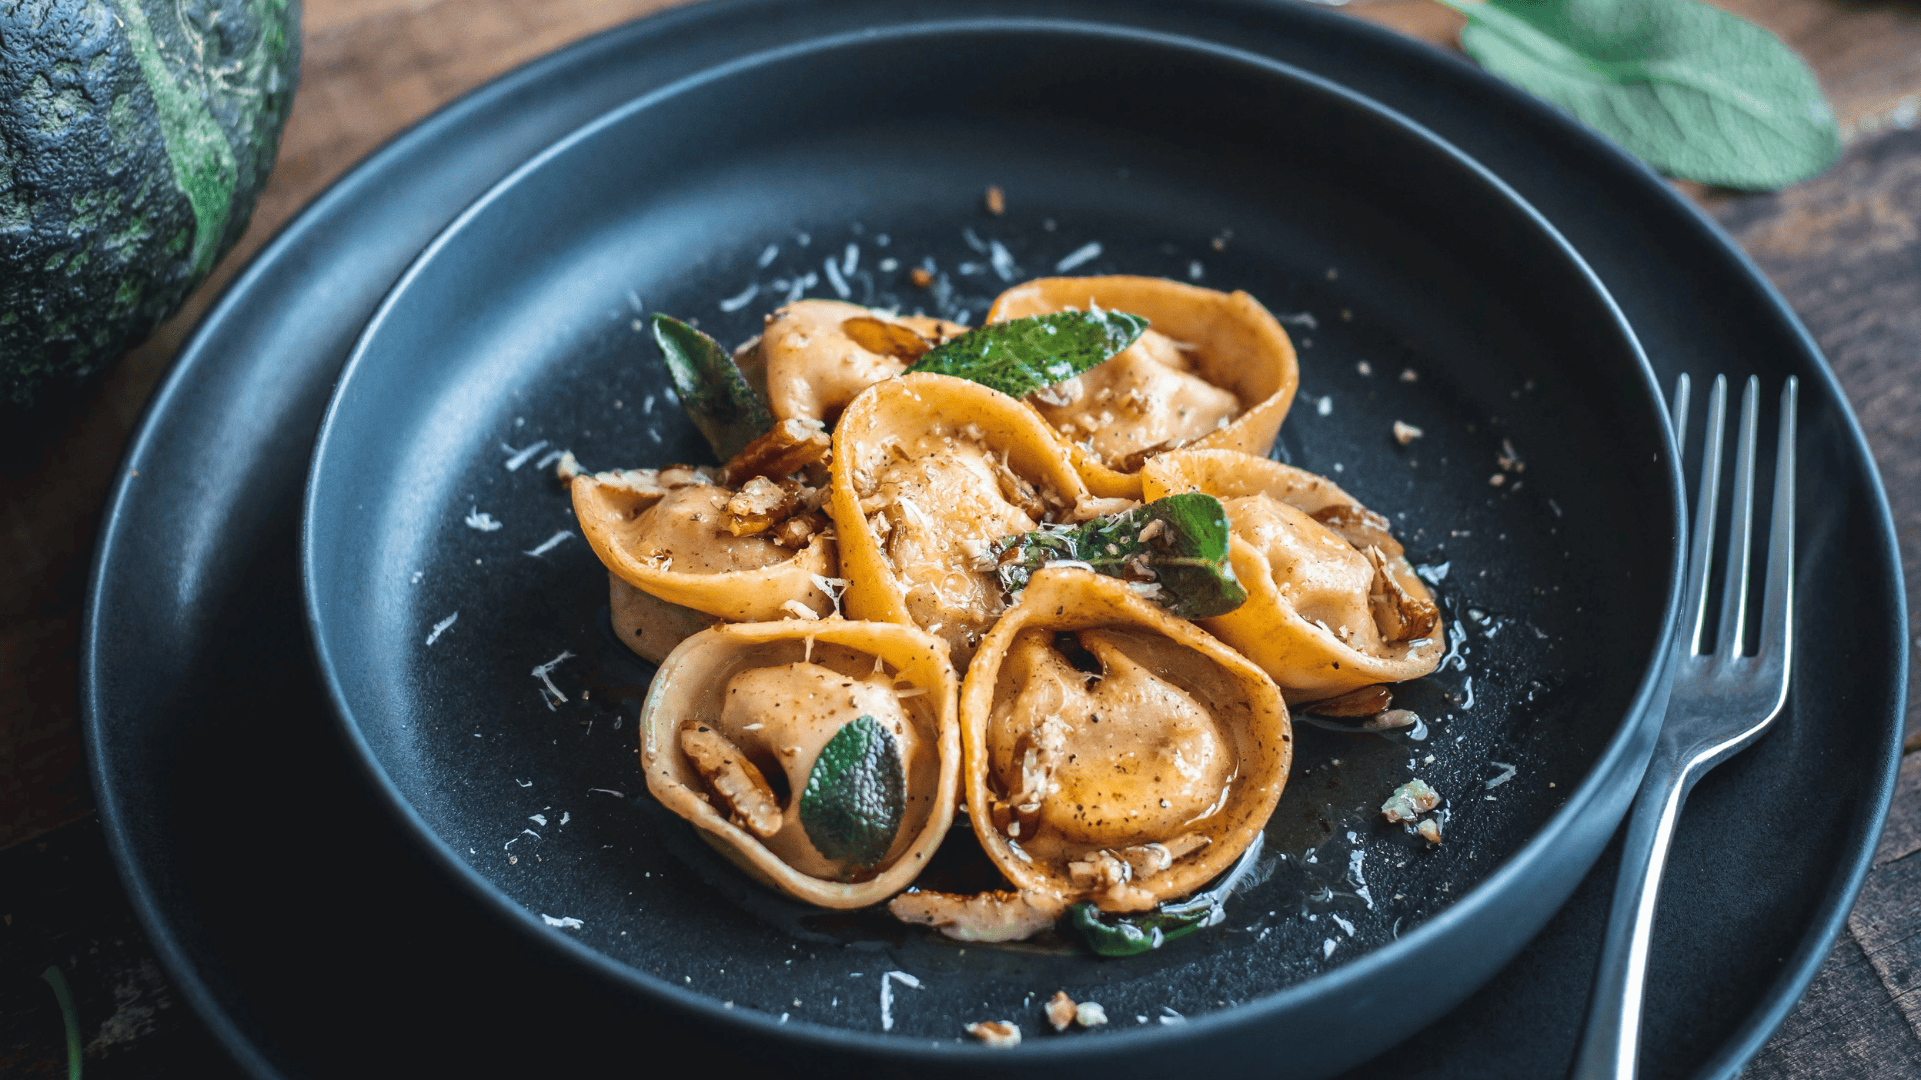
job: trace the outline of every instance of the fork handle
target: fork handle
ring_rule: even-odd
[[[1641,784],[1632,810],[1583,1039],[1575,1059],[1571,1080],[1632,1080],[1636,1071],[1649,945],[1659,888],[1674,830],[1683,802],[1703,771],[1702,764],[1664,744],[1658,746]]]

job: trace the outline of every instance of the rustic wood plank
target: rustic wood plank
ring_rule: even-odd
[[[80,1029],[85,1076],[95,1078],[226,1080],[240,1075],[179,997],[163,973],[118,883],[97,822],[82,821],[0,854],[0,1075],[13,1080],[61,1080],[68,1075],[63,1021],[50,988],[38,977],[49,965],[60,968],[71,990]]]
[[[1917,1032],[1921,1033],[1921,949],[1921,906],[1914,899],[1921,896],[1921,855],[1911,855],[1872,870],[1849,920],[1849,930],[1878,974],[1887,993]]]
[[[1742,1074],[1748,1080],[1787,1080],[1810,1077],[1846,1077],[1852,1080],[1894,1080],[1921,1075],[1921,1043],[1896,1004],[1888,1000],[1878,975],[1853,937],[1844,933],[1800,1004]]]
[[[1911,626],[1921,626],[1921,334],[1921,131],[1895,129],[1862,138],[1823,176],[1780,193],[1716,199],[1709,210],[1764,270],[1817,340],[1843,386],[1866,433],[1890,501],[1901,546]],[[1921,733],[1921,680],[1910,684],[1907,731]]]
[[[1921,754],[1910,753],[1903,760],[1889,816],[1874,859],[1874,864],[1878,867],[1921,851]],[[1917,904],[1921,904],[1921,897],[1916,897]]]
[[[1917,883],[1911,879],[1921,863],[1921,753],[1903,760],[1897,791],[1869,880],[1847,928],[1804,997],[1743,1075],[1749,1080],[1818,1076],[1871,1078],[1921,1076],[1921,1022],[1911,966],[1918,950],[1915,937]]]

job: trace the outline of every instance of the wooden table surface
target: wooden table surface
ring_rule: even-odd
[[[60,1016],[37,973],[49,962],[62,966],[75,990],[89,1075],[165,1076],[227,1072],[219,1052],[173,993],[144,941],[105,856],[82,758],[76,689],[80,611],[99,512],[127,440],[149,395],[203,312],[254,252],[323,187],[396,132],[484,80],[593,32],[671,5],[660,0],[306,0],[301,82],[276,165],[244,239],[178,313],[95,387],[0,436],[0,818],[0,1075],[65,1076]],[[1921,129],[1921,7],[1908,0],[1715,0],[1782,36],[1812,63],[1842,122],[1846,156],[1823,176],[1778,194],[1750,195],[1679,185],[1721,223],[1768,274],[1817,338],[1861,419],[1890,496],[1903,554],[1911,623],[1921,608]],[[1805,999],[1749,1069],[1748,1077],[1921,1077],[1921,753],[1910,753],[1876,863],[1845,933]],[[1432,0],[1353,0],[1343,10],[1445,48],[1455,48],[1462,17]],[[1921,750],[1921,689],[1909,688],[1908,750]]]

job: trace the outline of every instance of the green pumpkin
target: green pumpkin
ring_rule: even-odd
[[[273,161],[298,77],[300,0],[0,0],[0,400],[27,405],[46,384],[76,381],[112,362],[167,317],[242,234]]]

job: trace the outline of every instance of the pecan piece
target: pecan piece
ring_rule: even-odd
[[[766,477],[777,481],[821,460],[831,451],[831,439],[822,423],[812,418],[791,418],[777,423],[771,430],[752,441],[730,460],[721,472],[722,481],[728,485],[740,484],[754,477]]]
[[[735,537],[758,535],[793,516],[801,505],[802,485],[789,479],[777,483],[756,475],[751,479],[726,503],[721,520],[722,527]]]
[[[986,1045],[998,1047],[1010,1047],[1020,1045],[1021,1035],[1018,1025],[1008,1021],[984,1021],[971,1024],[966,1029],[968,1034]]]
[[[681,748],[717,799],[737,821],[762,838],[772,837],[782,826],[782,810],[771,787],[757,767],[725,736],[703,724],[691,722],[681,728],[679,739]]]
[[[1065,905],[1055,898],[1038,894],[1009,891],[985,892],[970,896],[943,892],[918,890],[900,894],[887,903],[889,912],[902,922],[933,926],[945,936],[959,940],[992,942],[1023,940],[1051,927],[1065,911]]]
[[[1389,559],[1378,546],[1370,546],[1363,549],[1376,571],[1370,594],[1370,607],[1385,642],[1398,642],[1424,638],[1432,634],[1439,623],[1439,607],[1430,599],[1416,597],[1406,590],[1392,571]]]
[[[1064,1031],[1077,1019],[1077,1004],[1062,989],[1046,1005],[1046,1016],[1051,1026],[1058,1032]]]
[[[1338,504],[1326,507],[1312,515],[1314,519],[1338,534],[1357,550],[1365,552],[1369,546],[1379,547],[1391,558],[1401,557],[1404,548],[1391,536],[1389,520],[1385,516],[1355,504]]]

